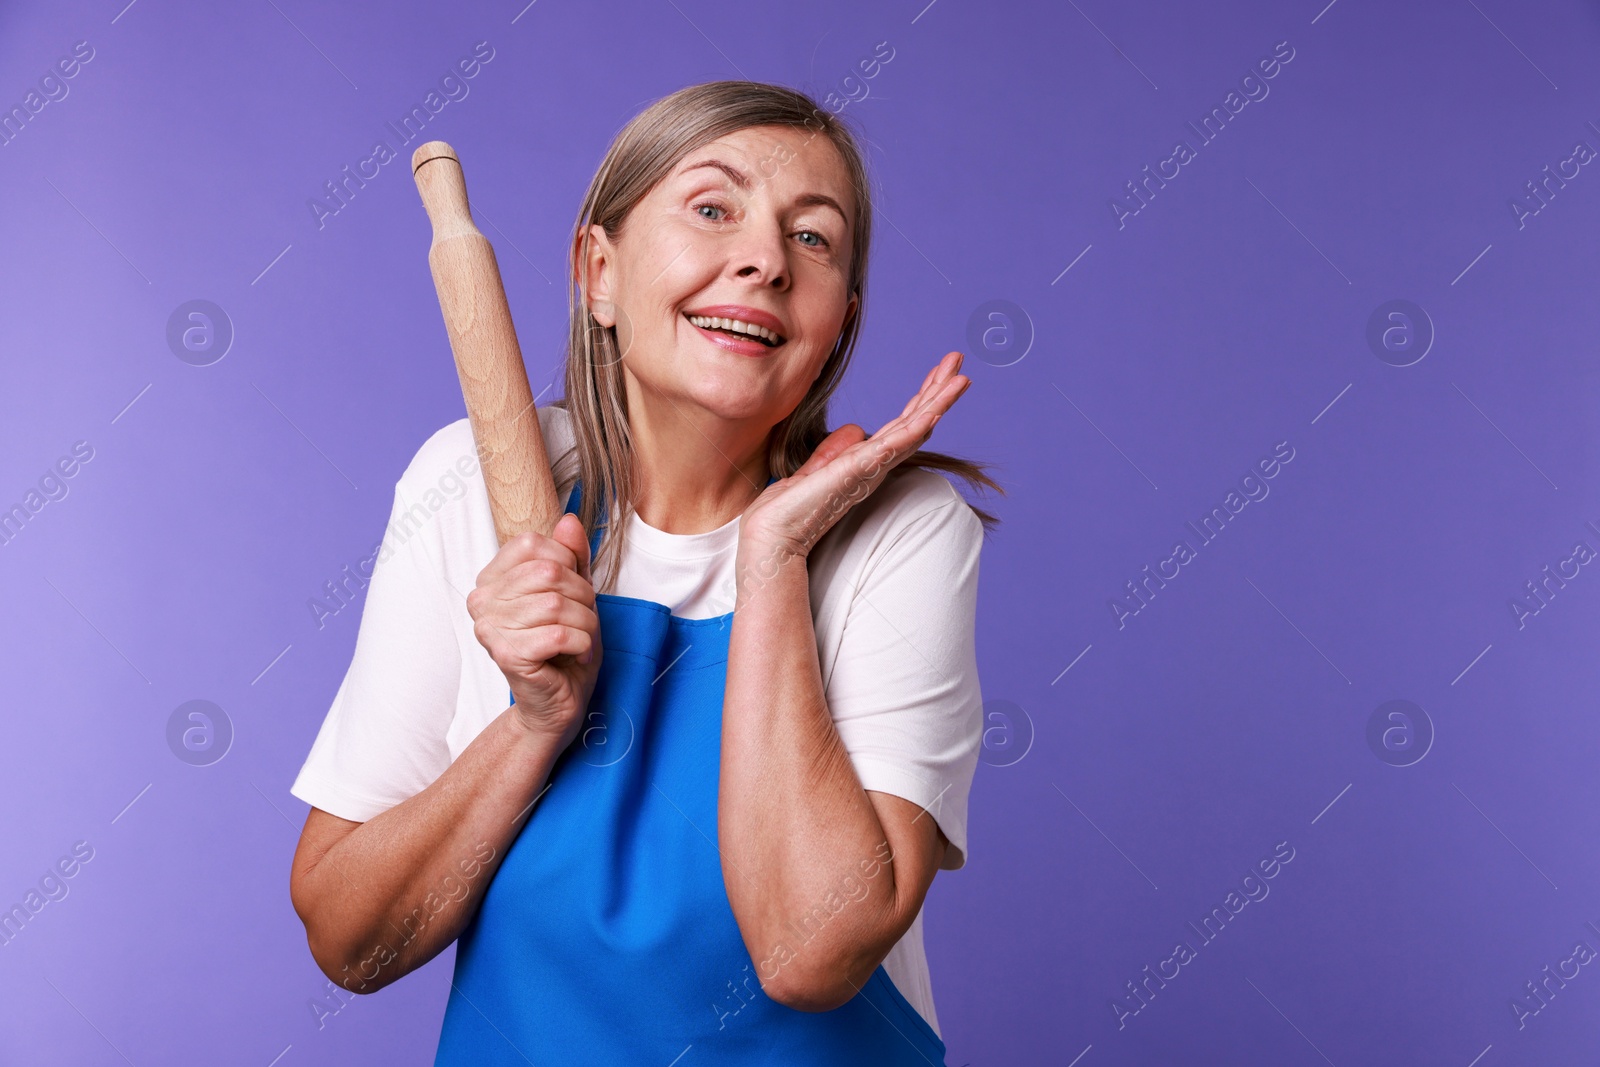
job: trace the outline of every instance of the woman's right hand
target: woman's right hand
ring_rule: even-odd
[[[589,548],[578,516],[564,513],[549,537],[528,531],[506,542],[478,577],[476,587],[465,598],[475,634],[504,673],[515,699],[514,712],[527,728],[559,738],[563,750],[576,735],[595,684],[603,654],[590,570]]]

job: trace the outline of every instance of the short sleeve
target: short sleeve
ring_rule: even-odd
[[[982,699],[976,664],[975,627],[979,555],[983,538],[982,522],[948,482],[935,474],[948,490],[947,499],[912,519],[869,556],[850,595],[850,608],[825,692],[835,724],[864,789],[898,795],[924,808],[939,824],[950,844],[941,869],[958,869],[966,863],[968,798],[982,737]]]
[[[341,818],[364,822],[423,790],[447,769],[452,759],[445,737],[455,714],[461,667],[459,646],[448,613],[444,578],[429,556],[423,536],[409,536],[397,545],[396,531],[404,528],[404,479],[396,488],[389,532],[369,581],[353,657],[309,754],[290,791],[301,800]]]

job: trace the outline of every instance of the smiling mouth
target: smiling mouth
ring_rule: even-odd
[[[710,316],[685,315],[686,319],[699,328],[720,332],[745,340],[757,342],[769,348],[775,348],[785,343],[786,338],[766,328],[734,319]]]

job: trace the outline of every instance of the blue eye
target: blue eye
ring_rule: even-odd
[[[714,217],[704,214],[704,210],[708,209],[719,212],[724,210],[721,206],[710,202],[695,205],[695,210],[704,217],[710,219]]]
[[[821,235],[813,231],[801,231],[799,235],[802,238],[808,237],[815,238],[817,243],[807,243],[807,247],[824,247],[829,243]]]

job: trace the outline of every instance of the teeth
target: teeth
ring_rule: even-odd
[[[704,328],[720,329],[745,334],[759,338],[772,345],[776,345],[782,342],[781,336],[766,328],[740,320],[718,317],[688,315],[692,324]]]

